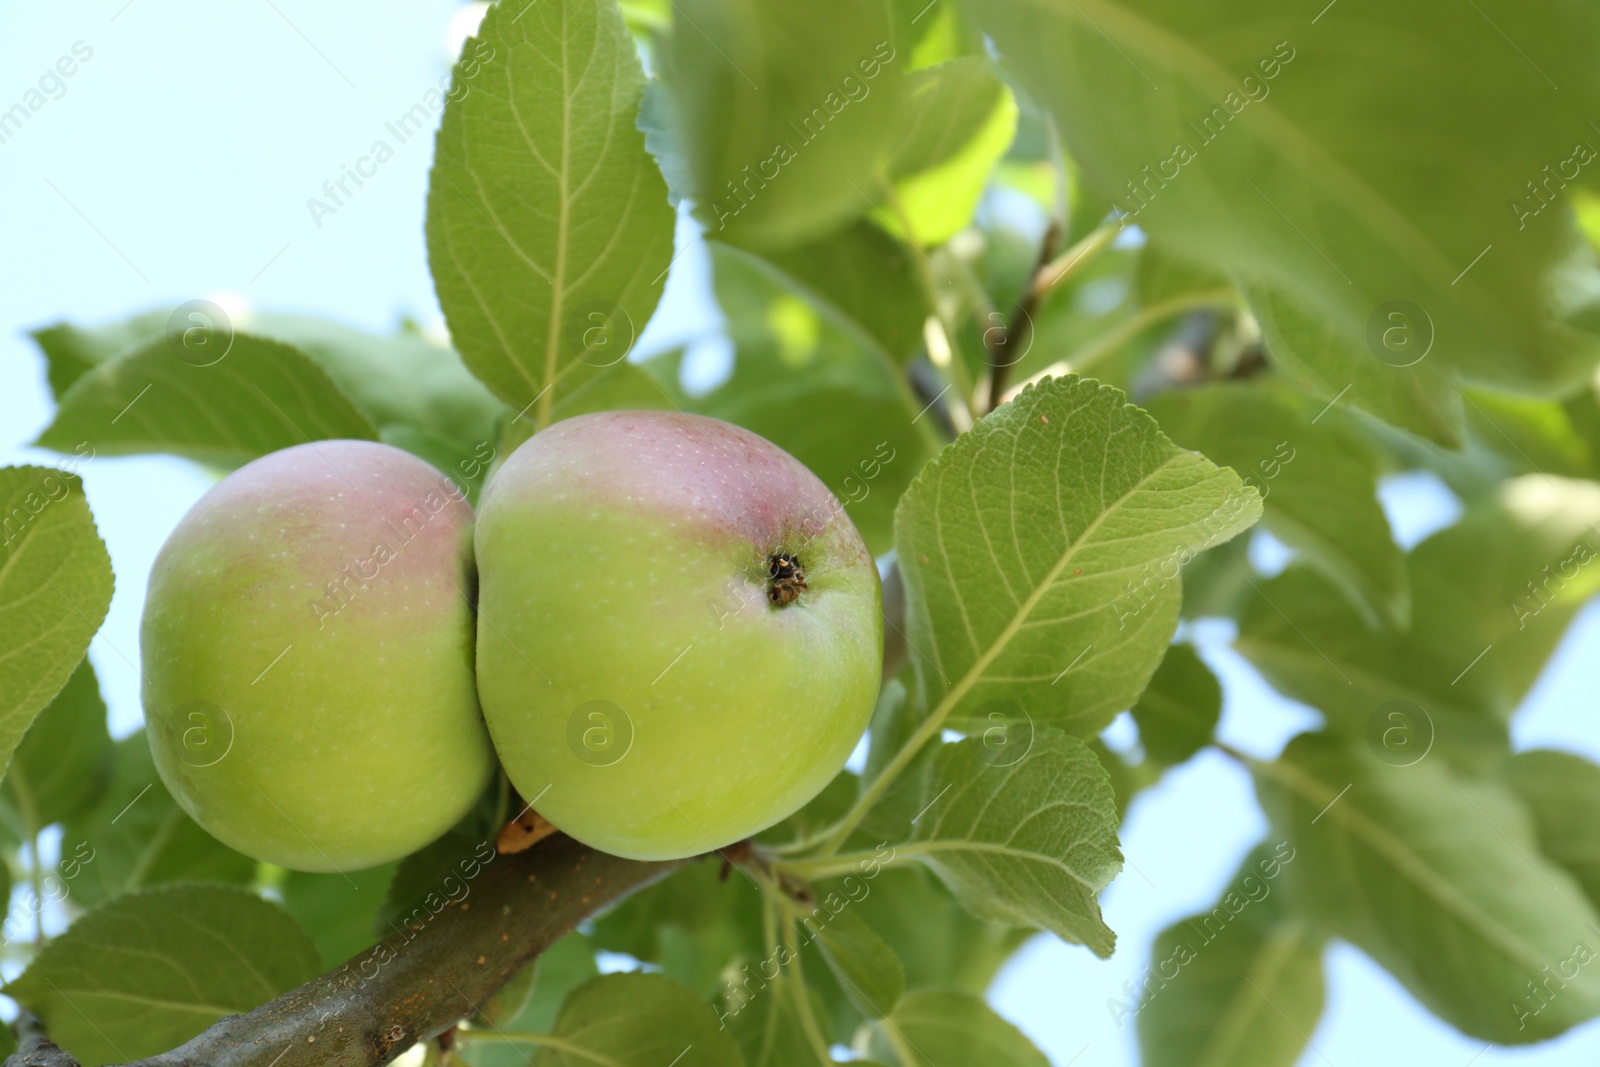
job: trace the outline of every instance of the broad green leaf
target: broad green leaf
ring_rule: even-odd
[[[388,885],[381,904],[372,920],[372,933],[380,938],[402,931],[408,926],[422,926],[452,902],[461,901],[470,890],[470,882],[484,863],[493,861],[493,844],[459,825],[424,848],[400,861]]]
[[[799,7],[776,0],[677,0],[675,31],[663,57],[666,81],[673,94],[698,215],[713,235],[724,233],[741,242],[775,246],[809,240],[869,210],[880,187],[876,169],[897,128],[907,55],[896,47],[884,5],[866,0],[825,0]]]
[[[1145,413],[1125,403],[1122,393],[1087,379],[1065,378],[1034,384],[961,437],[924,470],[904,496],[897,512],[896,549],[908,588],[908,634],[919,686],[935,716],[982,717],[991,704],[1021,711],[1039,725],[1057,725],[1079,736],[1093,736],[1135,701],[1165,654],[1179,613],[1181,563],[1248,527],[1260,514],[1259,495],[1231,472],[1169,442]]]
[[[830,305],[878,343],[897,365],[903,365],[921,348],[923,324],[929,313],[921,288],[916,279],[915,252],[868,221],[859,220],[819,240],[776,251],[764,250],[762,255],[797,284]]]
[[[1183,265],[1147,246],[1141,249],[1114,246],[1076,264],[1067,279],[1052,286],[1032,313],[1030,339],[1008,377],[1018,383],[1042,374],[1091,373],[1101,380],[1137,394],[1148,391],[1151,376],[1167,373],[1153,359],[1163,341],[1179,329],[1184,316],[1204,309],[1229,314],[1241,299],[1228,281],[1209,272]]]
[[[657,974],[619,973],[595,977],[572,992],[562,1005],[552,1034],[563,1042],[561,1047],[541,1046],[532,1061],[538,1067],[590,1067],[597,1063],[624,1067],[660,1067],[677,1059],[677,1067],[741,1067],[741,1055],[732,1038],[721,1028],[710,1005],[680,985]]]
[[[810,912],[798,915],[802,936],[816,945],[842,988],[857,1010],[870,1017],[880,1018],[889,1013],[905,990],[905,969],[892,950],[851,907],[850,899],[835,892],[826,892]]]
[[[468,51],[478,57],[472,68],[459,64],[437,141],[428,201],[427,238],[435,286],[455,343],[471,371],[515,411],[532,404],[537,424],[549,424],[552,406],[597,369],[609,365],[629,349],[655,308],[672,255],[674,220],[665,185],[635,125],[644,81],[632,39],[615,5],[606,0],[565,0],[531,6],[491,8]]]
[[[161,335],[169,316],[169,311],[159,310],[96,327],[87,327],[64,321],[33,331],[31,336],[46,359],[48,379],[55,399],[59,402],[73,383],[85,373],[116,355],[141,345]]]
[[[470,486],[481,479],[485,450],[492,450],[502,406],[466,369],[459,356],[410,330],[379,336],[317,318],[251,311],[234,314],[230,330],[292,345],[318,365],[384,441],[414,452]],[[98,327],[81,327],[63,323],[33,335],[48,361],[52,382],[64,381],[56,389],[58,398],[83,373],[163,338],[169,329],[170,309],[162,309]]]
[[[1284,903],[1283,884],[1273,882],[1284,866],[1264,845],[1252,851],[1214,908],[1173,924],[1157,935],[1146,974],[1131,999],[1113,998],[1114,1012],[1119,1024],[1136,1011],[1143,1067],[1294,1067],[1302,1054],[1324,1008],[1323,941]]]
[[[1276,366],[1301,390],[1325,404],[1341,403],[1357,407],[1413,434],[1451,448],[1459,446],[1465,433],[1462,394],[1446,373],[1430,361],[1400,367],[1373,357],[1362,341],[1350,339],[1312,315],[1292,298],[1262,286],[1245,286],[1251,307],[1261,326],[1266,348]],[[1426,343],[1427,324],[1403,313],[1384,327],[1394,349]],[[1409,358],[1395,357],[1397,363]]]
[[[910,224],[912,240],[921,247],[942,244],[968,225],[995,165],[1011,144],[1016,131],[1018,105],[986,56],[966,56],[906,74],[903,126],[889,162],[889,172],[894,183],[896,208],[879,210],[878,218],[898,233],[903,223]]]
[[[816,887],[822,894],[833,890],[853,901],[850,906],[889,946],[903,965],[908,989],[936,987],[982,995],[1002,965],[1033,931],[974,918],[924,868],[909,866],[819,882]]]
[[[1472,456],[1478,466],[1501,477],[1531,473],[1544,473],[1575,477],[1592,476],[1596,471],[1593,449],[1574,423],[1574,407],[1571,399],[1567,403],[1476,388],[1462,390],[1472,442],[1499,459],[1499,464],[1487,462],[1487,456]]]
[[[1146,757],[1161,767],[1175,766],[1187,760],[1208,744],[1221,715],[1222,695],[1220,684],[1190,644],[1176,644],[1171,646],[1148,686],[1131,710]]]
[[[1118,822],[1111,787],[1097,756],[1081,741],[1052,728],[1042,728],[1025,751],[990,761],[990,750],[977,737],[938,747],[924,763],[925,773],[915,777],[922,809],[910,818],[907,839],[893,846],[895,861],[914,860],[934,871],[973,915],[1014,925],[1044,928],[1070,942],[1084,944],[1102,958],[1110,955],[1116,937],[1102,920],[1097,897],[1122,867],[1116,836]]]
[[[725,970],[736,961],[756,961],[765,955],[759,893],[747,878],[733,871],[723,878],[719,860],[694,863],[658,883],[634,894],[598,919],[592,932],[596,948],[629,954],[644,962],[659,965],[665,975],[708,997],[723,986]]]
[[[151,886],[180,882],[250,883],[256,873],[256,862],[216,841],[179,808],[159,778],[142,730],[114,744],[111,779],[102,796],[90,809],[65,821],[62,833],[62,854],[78,861],[73,865],[63,861],[62,877],[74,906],[94,907],[116,896]]]
[[[94,803],[104,792],[111,772],[113,749],[107,727],[106,710],[92,665],[87,658],[81,661],[62,690],[40,714],[18,746],[0,790],[0,811],[23,841],[32,837],[45,827],[75,816]]]
[[[1451,1025],[1482,1040],[1516,1045],[1550,1038],[1600,1013],[1600,968],[1581,966],[1600,955],[1600,919],[1570,874],[1540,856],[1531,820],[1510,789],[1490,781],[1452,777],[1447,762],[1431,758],[1403,768],[1384,763],[1361,742],[1308,733],[1293,740],[1276,762],[1254,765],[1258,795],[1277,836],[1289,840],[1296,857],[1285,867],[1296,906],[1329,934],[1348,940],[1390,971],[1417,999]],[[1529,989],[1557,971],[1565,981],[1558,994],[1545,1001]]]
[[[1600,767],[1576,755],[1548,750],[1535,750],[1515,754],[1506,766],[1506,780],[1527,806],[1534,822],[1541,852],[1575,876],[1594,906],[1600,910]]]
[[[165,339],[156,339],[79,377],[63,397],[53,422],[40,434],[38,445],[69,453],[84,440],[100,454],[119,455],[164,451],[224,467],[234,467],[262,455],[305,442],[326,439],[377,439],[377,430],[318,365],[300,350],[280,342],[245,334],[235,334],[225,355],[215,363],[199,367],[178,357]]]
[[[974,994],[920,990],[906,996],[891,1016],[873,1027],[870,1051],[881,1059],[899,1063],[904,1067],[971,1067],[980,1063],[986,1067],[1049,1067],[1049,1061],[1015,1026],[1003,1019]]]
[[[113,582],[110,559],[97,531],[78,477],[51,468],[20,466],[0,468],[0,649],[0,764],[0,774],[10,765],[14,752],[37,715],[62,690],[84,655],[110,604]]]
[[[1365,348],[1368,329],[1396,299],[1423,308],[1438,338],[1427,363],[1447,373],[1536,390],[1566,386],[1594,364],[1594,340],[1566,321],[1593,270],[1589,259],[1575,265],[1576,235],[1558,210],[1529,221],[1520,201],[1540,205],[1528,186],[1549,165],[1568,166],[1597,98],[1590,59],[1597,33],[1592,12],[1571,4],[1530,9],[1495,0],[1477,7],[1436,0],[1317,15],[1264,0],[1195,4],[1174,0],[999,0],[973,7],[1009,69],[1054,115],[1073,154],[1128,218],[1175,250],[1269,283],[1305,308],[1313,322],[1343,341],[1350,365],[1379,359]],[[1471,126],[1439,122],[1446,115],[1472,114]],[[1451,181],[1440,181],[1439,160],[1450,159]],[[1512,48],[1502,29],[1510,24],[1520,44]]]
[[[676,408],[680,406],[669,389],[647,371],[635,364],[624,361],[602,369],[569,392],[552,408],[551,422],[593,412],[615,410],[635,410]],[[532,425],[525,417],[519,425]]]
[[[47,944],[20,978],[4,987],[7,994],[40,1016],[52,1038],[86,1063],[123,1062],[164,1052],[188,1040],[224,1015],[247,1011],[313,978],[321,967],[315,946],[293,920],[279,908],[244,890],[217,886],[173,886],[124,896],[82,917],[64,933]]]
[[[1255,595],[1249,584],[1257,577],[1249,558],[1249,538],[1237,538],[1231,541],[1202,553],[1186,567],[1184,578],[1184,598],[1182,614],[1185,619],[1222,616],[1232,618],[1238,615],[1247,599]]]
[[[716,292],[737,352],[731,378],[710,391],[686,398],[683,409],[728,420],[764,436],[797,457],[828,486],[874,552],[888,549],[896,501],[929,456],[931,425],[913,425],[919,406],[886,355],[854,325],[825,304],[815,302],[771,266],[749,254],[721,244],[712,245]],[[646,365],[659,370],[668,359]]]
[[[371,933],[375,917],[384,900],[396,867],[393,863],[370,869],[330,874],[288,870],[280,887],[283,907],[305,930],[316,946],[326,969],[331,969],[374,944],[376,939]]]
[[[826,1011],[817,992],[796,981],[786,972],[780,971],[776,978],[757,987],[753,983],[747,992],[730,994],[725,1011],[718,1012],[740,1046],[744,1067],[832,1067],[833,1059],[821,1057],[808,1033],[799,1008],[798,996],[808,996],[812,1016],[822,1028],[826,1027]]]
[[[466,368],[456,353],[410,331],[379,336],[315,318],[262,313],[243,319],[244,329],[296,346],[321,367],[357,409],[373,424],[382,440],[422,456],[459,481],[471,483],[482,478],[477,466],[494,443],[503,406]]]
[[[582,933],[567,934],[549,948],[512,981],[517,984],[531,978],[531,988],[501,989],[484,1008],[485,1015],[510,996],[522,995],[520,1006],[505,1005],[506,1014],[494,1015],[495,1023],[503,1031],[548,1032],[554,1027],[560,1005],[571,991],[597,975],[593,944]],[[481,1043],[466,1048],[462,1056],[471,1067],[526,1067],[529,1061],[528,1052],[515,1046]]]
[[[1600,538],[1591,527],[1600,517],[1600,486],[1534,475],[1503,483],[1496,496],[1473,505],[1461,522],[1420,543],[1405,559],[1414,601],[1411,629],[1369,631],[1347,601],[1321,578],[1297,566],[1253,590],[1241,617],[1237,647],[1282,693],[1326,712],[1333,728],[1352,735],[1370,730],[1399,744],[1387,753],[1398,763],[1421,757],[1436,736],[1448,753],[1464,756],[1476,749],[1497,755],[1507,747],[1505,725],[1546,662],[1577,609],[1600,585]],[[1373,723],[1382,716],[1400,732]]]
[[[1261,493],[1264,503],[1262,524],[1342,590],[1372,626],[1385,619],[1403,628],[1409,619],[1410,603],[1402,554],[1393,541],[1386,518],[1376,498],[1377,464],[1360,440],[1331,421],[1319,425],[1282,391],[1248,383],[1167,392],[1152,399],[1149,409],[1172,439],[1234,469]]]
[[[914,71],[965,55],[985,55],[984,41],[973,20],[961,5],[941,3],[929,8],[927,0],[889,0],[896,49],[909,49],[908,69]]]

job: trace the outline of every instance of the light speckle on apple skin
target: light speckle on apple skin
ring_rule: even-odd
[[[211,490],[180,522],[155,562],[141,635],[146,716],[158,770],[182,806],[213,834],[247,854],[301,870],[356,869],[407,854],[441,834],[471,805],[492,772],[492,753],[477,707],[472,674],[473,618],[464,593],[472,587],[471,509],[441,473],[407,453],[373,442],[323,441],[274,453],[234,472]],[[184,704],[206,700],[225,710],[233,733],[229,753],[216,766],[197,766],[185,748]],[[397,797],[425,798],[425,802],[396,803]],[[375,545],[391,550],[378,563]]]

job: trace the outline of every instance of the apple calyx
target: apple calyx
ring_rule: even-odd
[[[800,593],[808,588],[805,578],[805,571],[798,558],[790,554],[779,552],[769,557],[767,595],[769,600],[778,607],[786,606],[798,598]]]

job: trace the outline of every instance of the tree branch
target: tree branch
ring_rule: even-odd
[[[521,854],[493,857],[469,883],[466,895],[324,975],[243,1015],[226,1016],[179,1048],[128,1067],[371,1067],[389,1063],[419,1040],[429,1039],[472,1015],[517,972],[587,916],[690,861],[639,863],[596,852],[560,834]],[[21,1047],[3,1067],[79,1067],[78,1061],[51,1043],[30,1016],[19,1020]]]

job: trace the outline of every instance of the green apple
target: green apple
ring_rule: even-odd
[[[880,680],[883,647],[879,580],[872,556],[832,493],[796,459],[757,435],[712,418],[656,412],[609,412],[574,417],[537,434],[509,456],[483,492],[476,535],[480,573],[478,686],[486,720],[509,779],[540,814],[566,833],[598,849],[629,858],[660,859],[697,854],[733,843],[784,818],[816,795],[842,767],[871,716]]]
[[[280,451],[244,466],[213,487],[181,520],[155,560],[142,622],[143,701],[152,751],[160,776],[184,810],[218,839],[252,857],[304,872],[358,869],[406,855],[439,837],[467,812],[494,773],[493,752],[478,709],[473,673],[472,512],[456,485],[428,464],[398,449],[369,441],[322,441]]]

